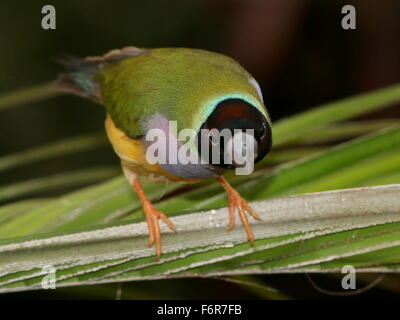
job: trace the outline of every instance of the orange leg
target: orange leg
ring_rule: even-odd
[[[148,245],[149,247],[155,244],[156,254],[158,260],[162,252],[161,247],[161,237],[159,223],[159,219],[163,220],[173,232],[177,232],[172,222],[168,218],[168,217],[154,207],[152,203],[148,199],[145,194],[140,183],[139,179],[135,178],[132,183],[135,190],[142,204],[143,210],[145,214],[149,232],[149,236]]]
[[[249,213],[253,218],[257,220],[262,220],[254,211],[250,206],[246,200],[242,198],[236,190],[229,184],[225,178],[221,176],[217,179],[221,184],[226,191],[228,196],[229,220],[229,224],[227,228],[228,231],[234,227],[235,223],[235,209],[238,209],[240,219],[245,228],[250,245],[254,246],[254,236],[251,230],[247,216],[245,213]]]

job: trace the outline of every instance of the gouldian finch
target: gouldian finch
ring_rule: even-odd
[[[228,231],[235,226],[235,210],[239,215],[240,219],[245,228],[249,242],[253,245],[254,237],[249,224],[247,213],[259,221],[259,216],[229,183],[223,176],[226,171],[243,167],[243,163],[224,156],[228,153],[226,142],[214,140],[209,133],[216,130],[232,133],[230,140],[234,147],[234,155],[244,154],[250,142],[254,144],[254,152],[250,155],[253,162],[258,162],[270,152],[272,144],[271,121],[263,102],[262,94],[257,81],[234,60],[224,55],[203,50],[184,48],[168,48],[146,49],[131,47],[127,47],[117,50],[113,50],[102,56],[88,57],[83,59],[71,58],[64,62],[68,71],[59,75],[55,83],[56,89],[90,99],[105,106],[107,113],[105,124],[107,136],[120,160],[123,172],[140,199],[148,227],[149,235],[148,246],[155,245],[157,260],[162,252],[159,219],[163,220],[172,231],[176,232],[174,225],[165,214],[157,210],[145,194],[141,186],[140,177],[146,176],[158,180],[180,181],[188,183],[193,183],[215,178],[227,192],[229,213]],[[167,161],[155,162],[149,158],[148,151],[155,146],[148,138],[148,133],[165,133],[166,139],[162,145],[172,145],[172,140],[178,140],[176,136],[170,134],[171,124],[175,124],[177,132],[188,129],[196,133],[196,140],[190,144],[190,152],[199,154],[202,160],[211,160],[211,154],[216,150],[220,152],[215,161],[185,161],[171,157],[171,149],[166,150],[162,148],[153,154],[157,156],[166,155]],[[249,143],[235,143],[235,137],[241,135],[244,140],[248,137],[242,135],[250,129],[252,134]],[[200,144],[204,129],[208,129],[207,144]],[[181,141],[176,144],[182,146]]]

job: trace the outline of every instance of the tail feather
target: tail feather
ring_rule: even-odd
[[[101,99],[99,87],[93,77],[94,74],[107,63],[115,62],[123,59],[145,54],[148,54],[148,51],[134,47],[126,47],[121,49],[113,50],[102,56],[87,57],[83,59],[67,55],[57,61],[65,67],[66,71],[58,76],[54,84],[56,90],[76,95],[90,99],[101,104]]]

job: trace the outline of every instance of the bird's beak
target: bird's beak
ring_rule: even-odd
[[[257,142],[253,134],[246,132],[241,131],[234,134],[232,138],[228,142],[228,152],[232,152],[232,162],[237,169],[236,173],[241,174],[249,174],[253,172],[255,159],[257,158]],[[239,169],[242,173],[237,172]]]

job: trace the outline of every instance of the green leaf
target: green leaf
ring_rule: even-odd
[[[0,95],[0,111],[5,110],[9,108],[24,104],[49,98],[56,96],[60,94],[60,92],[54,90],[51,83],[45,83],[38,85],[34,86],[23,89],[17,90],[13,92]]]
[[[96,167],[82,170],[77,170],[69,172],[23,181],[4,186],[0,186],[0,201],[5,201],[28,194],[61,188],[76,186],[80,186],[91,183],[101,181],[116,175],[120,172],[119,168],[109,167]]]
[[[107,143],[104,134],[91,134],[82,136],[70,138],[52,143],[42,146],[36,147],[5,156],[0,159],[0,172],[26,165],[29,165],[39,161],[47,160],[63,156],[74,153],[85,151],[96,148]]]
[[[112,220],[131,211],[140,207],[140,203],[124,177],[117,177],[99,185],[91,186],[75,192],[70,193],[66,195],[48,202],[44,205],[24,213],[11,220],[6,223],[0,225],[0,234],[1,238],[14,237],[40,232],[47,232],[53,230],[59,230],[79,226],[85,226]],[[145,191],[150,199],[155,199],[160,196],[164,192],[168,192],[178,188],[181,184],[169,184],[169,185],[154,183],[145,185]]]
[[[288,142],[306,133],[325,126],[328,124],[359,116],[368,112],[375,111],[400,101],[400,83],[396,85],[357,96],[349,98],[336,102],[326,104],[319,107],[288,118],[280,121],[273,127],[274,145],[277,146]]]
[[[363,267],[379,264],[379,251],[400,246],[400,204],[398,200],[400,185],[334,191],[279,198],[251,203],[263,219],[252,226],[256,237],[255,248],[249,247],[243,228],[236,228],[230,232],[225,231],[228,220],[227,208],[174,217],[173,221],[179,231],[176,235],[163,228],[164,254],[159,262],[155,259],[153,249],[146,247],[147,228],[144,222],[132,224],[106,227],[73,233],[56,233],[4,240],[0,241],[0,291],[5,292],[40,288],[43,275],[42,268],[50,264],[57,269],[57,286],[63,286],[140,279],[155,279],[188,276],[202,276],[286,272],[296,272],[296,268],[313,271],[323,268],[323,263],[346,258],[346,264],[358,262],[360,254],[371,253],[371,259],[363,262]],[[396,255],[391,257],[385,256],[384,263],[400,263]]]

